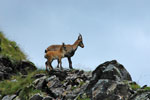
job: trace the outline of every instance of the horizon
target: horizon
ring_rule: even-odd
[[[146,0],[141,1],[137,0],[130,1],[130,0],[123,1],[117,0],[112,1],[110,0],[104,1],[100,0],[90,1],[83,0],[83,1],[78,0],[68,1],[69,0],[60,1],[44,0],[46,1],[34,0],[30,1],[30,0],[23,1],[15,0],[12,1],[6,0],[4,1],[0,1],[0,10],[1,14],[0,19],[0,30],[11,40],[15,40],[22,50],[28,55],[28,59],[35,63],[36,67],[44,69],[45,65],[44,50],[49,46],[55,44],[62,44],[63,41],[66,44],[73,44],[78,37],[79,33],[83,34],[82,35],[83,41],[85,47],[83,48],[78,47],[78,48],[75,54],[72,58],[73,67],[77,69],[94,70],[98,65],[108,61],[116,59],[119,63],[123,65],[131,75],[132,79],[136,82],[141,85],[150,85],[150,76],[149,72],[150,68],[150,32],[150,7],[149,5],[150,1]],[[66,58],[62,59],[62,64],[64,68],[69,68],[68,62]],[[55,60],[52,67],[54,67],[58,64]]]

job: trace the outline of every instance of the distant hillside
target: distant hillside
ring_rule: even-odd
[[[15,41],[12,41],[6,38],[4,34],[1,32],[0,33],[0,55],[11,58],[11,59],[19,61],[20,60],[26,60],[27,57],[26,56],[23,52],[19,47]]]

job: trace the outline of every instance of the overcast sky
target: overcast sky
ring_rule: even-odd
[[[150,0],[0,0],[0,30],[3,31],[8,38],[17,42],[25,53],[27,54],[29,59],[35,63],[39,68],[45,68],[44,50],[50,45],[55,44],[61,44],[63,41],[67,44],[73,44],[77,38],[80,32],[82,35],[85,48],[78,48],[75,55],[72,58],[74,68],[77,68],[89,70],[93,70],[101,63],[115,59],[120,63],[128,70],[132,77],[134,81],[142,85],[146,84],[150,85],[150,26]],[[68,64],[67,59],[63,59],[63,67],[68,68]],[[52,66],[56,66],[56,62],[54,62]]]

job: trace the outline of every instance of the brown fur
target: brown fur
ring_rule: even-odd
[[[45,63],[46,65],[46,69],[47,71],[47,66],[49,66],[49,69],[52,70],[53,70],[53,68],[51,64],[53,60],[57,59],[58,61],[58,68],[60,63],[60,67],[62,70],[62,64],[61,60],[65,55],[66,51],[66,47],[64,43],[63,43],[59,49],[60,50],[52,51],[48,51],[45,55],[46,60],[47,58],[47,62]]]
[[[82,36],[83,35],[79,34],[78,39],[74,42],[75,43],[71,45],[69,44],[64,46],[66,46],[66,50],[65,57],[69,58],[68,59],[70,69],[72,69],[72,63],[71,58],[75,53],[75,52],[77,49],[79,45],[81,48],[84,48],[83,39],[82,41]],[[49,51],[55,51],[60,49],[61,45],[52,45],[48,47],[45,51],[45,53]]]

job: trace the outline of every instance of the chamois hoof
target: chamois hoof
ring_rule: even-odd
[[[60,69],[61,70],[63,70],[62,66]]]

